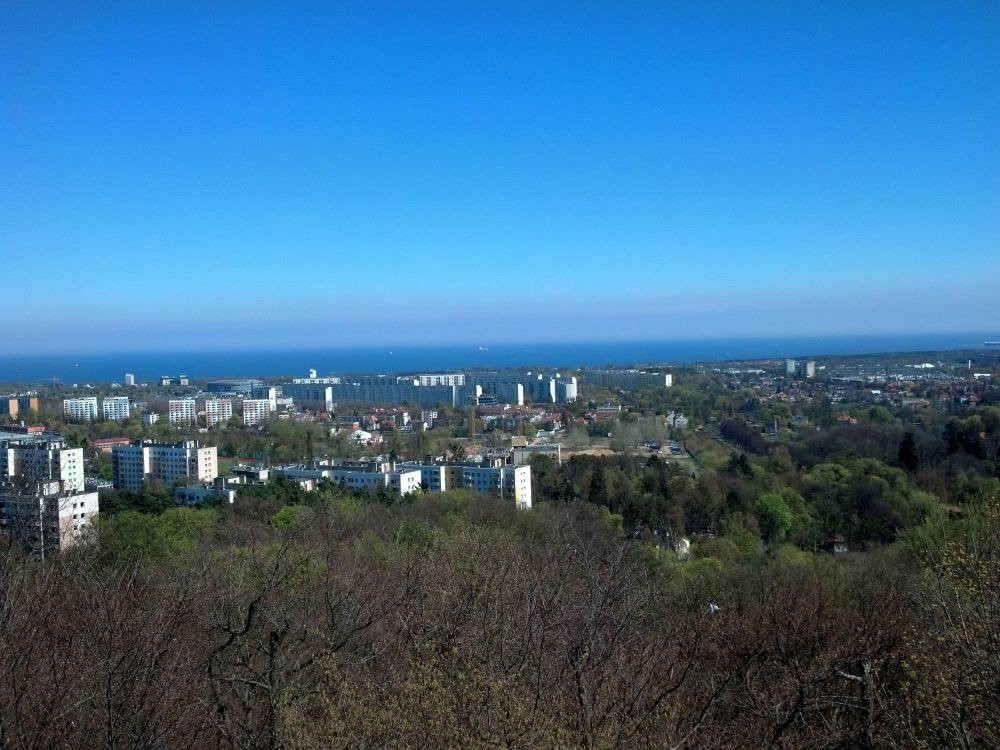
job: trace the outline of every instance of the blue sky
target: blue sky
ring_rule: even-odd
[[[0,348],[10,352],[278,346],[676,338],[1000,329],[1000,9],[997,3],[626,2],[397,4],[383,3],[44,3],[0,3],[0,253],[8,281]]]

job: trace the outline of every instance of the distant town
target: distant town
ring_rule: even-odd
[[[152,486],[181,506],[236,502],[248,487],[281,480],[310,493],[326,482],[357,490],[398,495],[464,489],[493,496],[520,509],[530,509],[538,492],[531,465],[539,458],[559,464],[575,455],[606,456],[639,452],[657,456],[694,477],[707,444],[745,452],[761,441],[780,443],[807,426],[815,429],[869,419],[875,410],[909,412],[975,405],[997,388],[999,352],[965,354],[742,361],[691,366],[529,371],[518,370],[321,376],[313,368],[301,377],[190,380],[186,375],[164,375],[154,382],[139,382],[128,372],[119,383],[52,385],[0,397],[0,526],[37,555],[52,553],[84,539],[110,493],[139,493]]]

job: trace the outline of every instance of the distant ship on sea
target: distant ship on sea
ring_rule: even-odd
[[[985,341],[984,344],[986,346],[1000,346],[1000,341]]]

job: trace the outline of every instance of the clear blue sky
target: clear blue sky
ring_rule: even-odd
[[[54,3],[8,0],[0,5],[0,253],[5,281],[0,349],[10,352],[277,346],[676,338],[974,330],[1000,328],[1000,4],[993,2],[794,2],[346,3]]]

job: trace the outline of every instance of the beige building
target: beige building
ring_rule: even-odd
[[[25,395],[18,395],[0,397],[0,420],[4,417],[9,417],[12,419],[27,419],[32,412],[37,415],[39,411],[39,401],[37,396]]]

